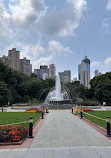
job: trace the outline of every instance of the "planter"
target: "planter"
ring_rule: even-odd
[[[26,138],[24,138],[24,139],[18,142],[5,142],[7,143],[4,142],[0,143],[0,146],[11,145],[21,145]]]

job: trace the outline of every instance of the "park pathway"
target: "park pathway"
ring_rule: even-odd
[[[0,158],[6,158],[8,155],[8,158],[111,158],[111,140],[108,139],[95,130],[77,117],[71,114],[71,111],[67,110],[52,110],[47,116],[32,143],[29,149],[22,149],[4,150],[0,150]]]

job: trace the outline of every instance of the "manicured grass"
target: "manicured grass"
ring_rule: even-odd
[[[34,123],[34,125],[41,116],[41,113],[32,113],[18,112],[0,112],[0,125],[8,124],[21,122],[28,121],[29,121],[29,118],[32,117],[33,117]],[[23,124],[18,124],[24,127],[30,128],[29,127],[29,123],[21,123]]]
[[[104,128],[105,130],[106,128],[106,121],[101,120],[88,115],[83,113],[83,117],[98,125]],[[110,121],[111,123],[111,111],[94,111],[92,112],[87,112],[87,113],[101,118],[106,119],[107,115],[108,116],[110,117]]]

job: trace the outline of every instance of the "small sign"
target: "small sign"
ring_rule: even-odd
[[[104,107],[106,104],[106,102],[103,102]]]

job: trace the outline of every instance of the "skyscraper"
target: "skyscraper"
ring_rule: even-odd
[[[17,51],[16,48],[11,48],[13,49],[8,51],[8,56],[5,56],[1,57],[1,59],[4,63],[5,64],[14,70],[18,71],[27,75],[30,76],[32,72],[32,65],[30,64],[30,60],[25,59],[27,58],[20,59],[20,51]]]
[[[20,55],[20,51],[17,51],[16,48],[12,48],[12,50],[9,50],[8,53],[8,58],[10,62],[10,67],[15,70],[18,71],[19,71],[19,65]]]
[[[61,82],[66,83],[71,82],[71,71],[70,70],[66,70],[63,72],[59,72],[60,80]]]
[[[49,77],[49,69],[47,65],[42,65],[41,64],[40,69],[34,69],[34,72],[37,76],[37,78],[41,79],[45,78],[43,76],[44,73],[48,75]]]
[[[50,64],[49,67],[49,77],[51,78],[55,77],[55,64]]]
[[[31,75],[32,71],[32,65],[30,64],[30,60],[27,60],[25,56],[23,59],[20,59],[20,63],[19,70],[20,72],[25,74],[29,76]]]
[[[64,83],[71,82],[71,71],[69,70],[65,70],[64,73]]]
[[[95,70],[95,77],[99,75],[99,70]]]
[[[78,77],[80,81],[81,84],[83,84],[83,86],[87,87],[85,88],[90,88],[90,83],[89,85],[90,81],[90,61],[87,57],[86,55],[85,57],[82,61],[80,65],[78,65]]]

